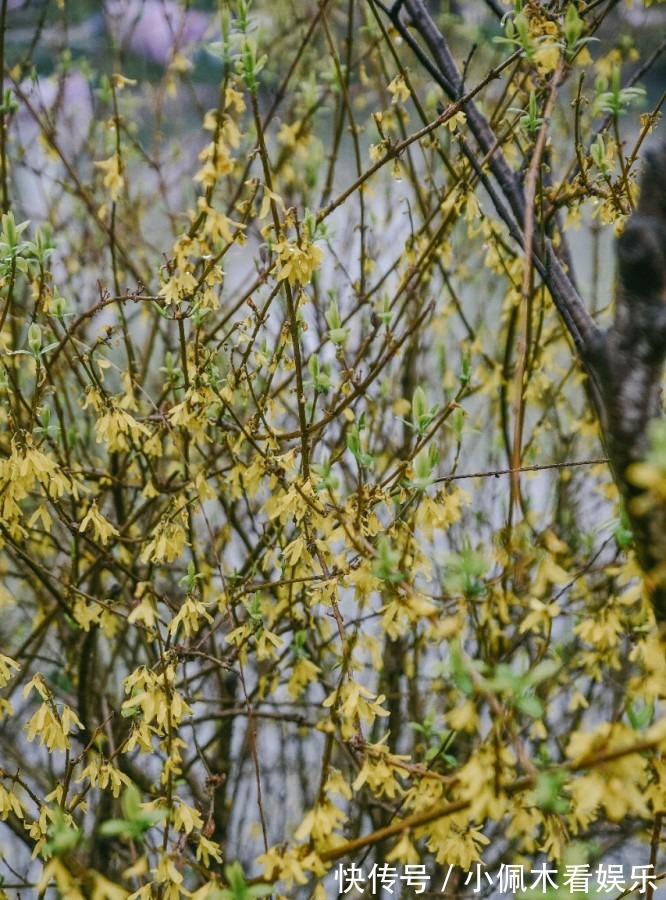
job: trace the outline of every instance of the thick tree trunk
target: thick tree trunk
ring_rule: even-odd
[[[618,242],[618,281],[614,323],[593,349],[588,362],[601,389],[602,407],[598,410],[607,451],[615,479],[622,493],[634,535],[637,557],[645,573],[657,620],[666,623],[666,504],[632,483],[631,465],[645,460],[649,447],[649,430],[651,423],[662,415],[661,396],[664,361],[666,357],[666,143],[647,153],[639,205]]]
[[[562,261],[563,234],[559,252],[547,236],[544,240],[533,227],[528,240],[528,199],[524,184],[505,158],[490,123],[474,101],[472,91],[463,106],[478,152],[462,141],[463,149],[494,204],[495,210],[512,235],[531,256],[531,262],[549,290],[589,378],[590,398],[598,417],[614,477],[624,499],[635,540],[636,555],[644,571],[657,622],[666,636],[666,501],[652,502],[652,494],[632,483],[631,465],[643,461],[649,451],[649,425],[662,415],[660,396],[666,348],[666,143],[647,154],[639,206],[618,243],[619,271],[615,322],[605,334],[595,324],[578,293],[571,270]],[[432,18],[423,0],[397,0],[387,12],[403,39],[453,103],[466,97],[466,86],[445,37]],[[487,162],[487,170],[476,159],[477,154]]]

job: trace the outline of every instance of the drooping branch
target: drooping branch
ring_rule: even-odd
[[[405,0],[394,5],[390,14],[394,25],[452,102],[457,101],[464,90],[463,80],[452,53],[444,36],[433,20],[422,0]],[[523,186],[518,175],[509,165],[493,127],[473,99],[463,104],[469,128],[483,157],[487,160],[492,179],[492,186],[484,179],[497,213],[514,237],[525,247],[522,227],[525,216],[525,198]],[[600,332],[587,310],[569,274],[565,271],[548,237],[543,243],[535,234],[532,247],[533,264],[548,288],[581,357],[585,362],[589,350],[596,345]],[[468,159],[479,175],[480,166],[474,151],[464,147]],[[420,36],[425,49],[418,44],[412,32]],[[408,17],[409,27],[401,17],[402,9]]]

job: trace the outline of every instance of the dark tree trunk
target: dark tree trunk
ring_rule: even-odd
[[[547,287],[573,341],[577,354],[588,375],[590,398],[600,423],[613,475],[623,498],[634,535],[637,558],[642,566],[657,621],[666,636],[666,502],[652,503],[646,492],[631,483],[631,465],[647,458],[650,423],[662,415],[660,397],[666,342],[666,143],[647,154],[639,206],[617,244],[619,271],[615,322],[605,334],[598,328],[585,307],[574,282],[563,234],[557,248],[548,237],[542,238],[530,209],[530,194],[518,173],[509,166],[490,123],[474,101],[474,91],[469,92],[445,37],[432,18],[423,0],[397,0],[386,12],[408,46],[452,102],[464,101],[462,107],[478,150],[460,141],[471,165],[488,192],[497,213],[513,237],[531,257],[531,262]],[[485,161],[480,166],[477,155]]]
[[[632,482],[630,465],[644,460],[649,448],[649,428],[651,423],[662,415],[661,392],[664,361],[666,357],[666,143],[647,153],[639,204],[617,244],[618,272],[615,317],[612,327],[601,337],[588,360],[601,390],[602,404],[598,411],[608,455],[615,479],[622,493],[634,536],[637,557],[645,573],[657,620],[666,623],[666,504],[653,502],[653,497]]]

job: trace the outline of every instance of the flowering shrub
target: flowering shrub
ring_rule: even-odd
[[[32,68],[35,43],[6,45],[0,184],[3,212],[0,239],[0,639],[0,895],[128,900],[330,896],[348,887],[350,867],[422,867],[442,896],[471,896],[509,866],[552,867],[646,866],[645,894],[662,868],[666,664],[576,365],[548,289],[493,205],[484,154],[470,149],[470,98],[481,104],[517,180],[533,171],[534,232],[549,233],[568,267],[582,266],[593,312],[603,320],[609,287],[600,259],[634,203],[635,161],[659,114],[619,77],[641,63],[629,41],[590,43],[612,3],[521,6],[450,23],[465,74],[464,99],[446,105],[418,50],[396,31],[382,3],[273,4],[235,0],[210,13],[206,82],[176,40],[164,72],[139,72],[111,54],[111,68],[61,43],[51,77]],[[46,84],[89,84],[89,119],[68,131],[58,96],[45,107]],[[58,30],[71,4],[56,4],[44,28]],[[471,47],[470,30],[497,38]]]

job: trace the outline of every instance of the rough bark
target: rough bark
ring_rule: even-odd
[[[660,396],[666,348],[666,143],[647,154],[639,206],[617,244],[618,282],[614,324],[604,333],[596,326],[578,292],[568,260],[565,237],[561,234],[558,248],[535,233],[526,241],[526,191],[519,175],[508,165],[490,123],[472,99],[463,106],[477,149],[463,141],[461,145],[512,237],[530,254],[532,264],[544,282],[571,337],[581,363],[588,375],[590,398],[598,418],[614,478],[623,497],[634,536],[637,557],[645,574],[656,618],[666,634],[666,506],[637,503],[641,492],[629,480],[627,468],[647,457],[649,424],[662,414]],[[423,0],[397,0],[386,12],[404,40],[453,103],[465,93],[464,80],[445,37],[431,17]],[[487,171],[478,162],[477,156],[488,160]]]
[[[648,450],[650,423],[662,415],[661,394],[664,363],[666,356],[666,144],[647,152],[638,208],[630,220],[617,245],[618,277],[614,323],[592,349],[589,362],[602,391],[602,408],[598,410],[607,451],[614,476],[624,498],[635,541],[637,557],[645,573],[657,620],[666,623],[666,507],[662,504],[640,502],[642,492],[632,483],[627,471],[632,464],[644,460]]]

